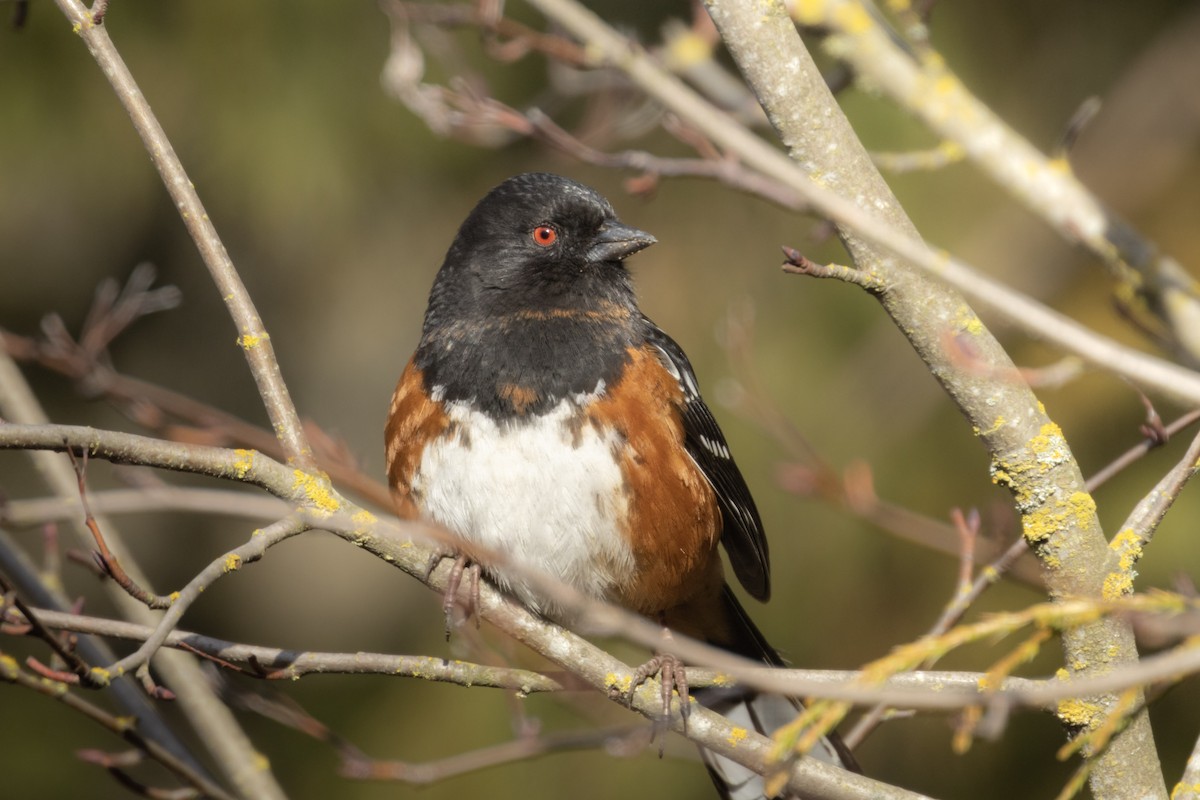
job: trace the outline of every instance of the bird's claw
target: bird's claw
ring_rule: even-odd
[[[660,681],[660,695],[662,703],[662,714],[656,728],[664,725],[670,718],[672,694],[678,694],[680,713],[685,733],[690,712],[689,690],[684,663],[677,657],[670,654],[659,654],[637,668],[634,672],[626,700],[632,705],[636,689],[652,677],[658,674]],[[663,755],[664,740],[660,740],[659,755]]]
[[[453,564],[447,578],[442,604],[442,608],[445,619],[445,636],[448,641],[455,622],[455,608],[463,608],[464,619],[469,619],[474,615],[476,627],[479,627],[480,586],[480,569],[478,564],[470,560],[465,554],[453,550],[439,549],[431,557],[426,568],[425,576],[426,581],[443,558],[454,558]],[[460,600],[459,595],[465,574],[468,579],[468,592],[465,600]]]

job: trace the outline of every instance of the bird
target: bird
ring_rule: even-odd
[[[749,595],[764,602],[770,595],[769,553],[761,518],[724,435],[700,393],[694,370],[681,347],[640,311],[626,259],[657,242],[654,236],[620,221],[612,205],[596,189],[550,173],[524,173],[502,182],[479,201],[461,225],[433,282],[418,345],[397,383],[384,430],[388,479],[398,516],[432,522],[520,569],[483,566],[491,581],[536,612],[561,622],[567,611],[528,579],[530,570],[548,574],[591,598],[620,605],[677,632],[775,667],[785,663],[752,621],[726,581],[718,547],[723,545],[734,574]],[[795,718],[796,702],[776,695],[702,690],[696,700],[763,734]],[[762,778],[731,760],[701,750],[719,794],[733,800],[765,797]],[[661,669],[666,704],[673,684],[683,698],[688,691],[681,663],[664,652],[635,672],[635,683]],[[811,751],[817,758],[857,772],[854,757],[833,733]]]

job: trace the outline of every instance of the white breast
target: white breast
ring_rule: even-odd
[[[611,598],[613,587],[628,579],[633,569],[633,557],[619,527],[628,510],[617,455],[625,443],[612,431],[601,434],[593,425],[573,423],[580,399],[563,401],[548,413],[500,423],[462,403],[449,403],[445,409],[452,423],[446,435],[425,447],[413,484],[413,497],[424,516],[489,549],[503,554],[522,567],[544,572],[595,598]],[[554,605],[540,598],[526,579],[501,569],[491,571],[496,580],[530,606],[548,613],[555,613]]]

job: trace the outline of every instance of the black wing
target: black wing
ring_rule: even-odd
[[[648,330],[647,340],[656,350],[664,366],[678,382],[684,394],[683,420],[686,448],[715,491],[724,524],[722,539],[735,574],[746,591],[758,600],[766,601],[770,593],[768,546],[760,517],[747,485],[731,455],[725,438],[710,410],[701,398],[693,369],[679,345],[647,318],[643,318]]]

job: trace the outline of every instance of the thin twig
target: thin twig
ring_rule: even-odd
[[[146,738],[126,719],[117,717],[71,692],[61,685],[28,675],[15,666],[15,661],[0,652],[0,680],[26,688],[57,701],[106,728],[147,754],[187,784],[195,787],[208,796],[220,800],[234,800],[233,796],[154,741]]]
[[[90,665],[74,649],[63,642],[45,626],[35,612],[30,609],[7,581],[0,573],[0,592],[7,596],[14,607],[20,612],[29,628],[27,635],[33,634],[50,646],[51,650],[66,663],[70,670],[69,674],[74,680],[70,682],[81,682],[89,686],[95,685],[90,680]],[[30,668],[35,670],[39,668],[31,664]]]
[[[273,434],[232,414],[165,387],[120,373],[106,360],[98,357],[72,338],[64,324],[53,324],[44,329],[45,340],[38,340],[0,329],[0,343],[15,360],[37,363],[79,382],[82,391],[89,396],[101,395],[141,426],[176,441],[230,446],[257,450],[281,461],[284,457],[283,449]],[[389,508],[391,503],[387,487],[329,448],[322,447],[325,437],[313,436],[313,446],[321,467],[329,474],[333,482],[380,508]],[[110,338],[120,332],[107,325]]]
[[[370,759],[352,750],[341,749],[342,760],[339,772],[345,777],[360,780],[391,781],[420,786],[427,785],[480,770],[550,754],[603,748],[606,753],[632,755],[650,743],[652,727],[643,726],[560,732],[522,737],[500,744],[480,748],[441,759],[420,763],[407,761]]]
[[[89,10],[77,0],[56,0],[57,4],[86,45],[127,112],[212,277],[237,329],[237,342],[243,350],[273,428],[289,460],[305,471],[315,471],[316,465],[302,425],[281,374],[269,336],[256,309],[198,195],[164,131],[103,26],[95,23]]]
[[[131,596],[151,609],[163,609],[171,607],[170,597],[155,594],[141,587],[123,568],[116,557],[109,548],[98,524],[90,509],[87,496],[86,481],[87,451],[82,451],[78,458],[73,450],[66,449],[77,477],[79,494],[85,517],[84,524],[92,534],[97,547],[96,558],[98,564],[105,574],[112,579]]]
[[[246,491],[165,485],[167,486],[89,491],[90,506],[98,514],[137,514],[169,511],[274,520],[287,513],[289,506],[280,499]],[[75,518],[80,510],[78,502],[52,497],[12,500],[0,508],[0,523],[14,529]]]
[[[1159,437],[1149,437],[1132,447],[1112,462],[1088,478],[1086,486],[1089,492],[1093,492],[1123,470],[1161,444]],[[1171,423],[1165,426],[1164,430],[1168,436],[1173,436],[1177,433],[1200,421],[1200,408],[1183,414]]]
[[[952,526],[870,493],[858,492],[857,502],[851,502],[850,473],[842,475],[822,457],[762,387],[762,381],[753,366],[753,314],[748,311],[729,313],[721,338],[730,355],[728,361],[736,376],[736,389],[728,392],[726,402],[745,417],[766,431],[795,461],[781,465],[778,471],[778,481],[784,490],[804,496],[816,496],[845,509],[898,538],[947,555],[959,555],[961,540]],[[1035,564],[1019,565],[1010,576],[1027,584],[1040,587],[1042,583]],[[977,564],[984,566],[1001,554],[986,539],[973,555]]]
[[[967,521],[956,508],[953,520],[964,544],[960,558],[960,576],[953,596],[935,623],[923,636],[928,637],[940,636],[959,623],[969,609],[986,589],[998,582],[1009,570],[1019,557],[1028,552],[1028,546],[1024,537],[1018,537],[1010,547],[991,563],[985,566],[972,578],[978,532],[979,520],[977,514]],[[888,715],[888,706],[880,704],[876,706],[863,716],[843,738],[851,749],[857,748]]]
[[[1136,575],[1135,566],[1144,553],[1145,546],[1150,543],[1160,523],[1185,486],[1200,469],[1200,434],[1196,435],[1182,458],[1133,509],[1110,543],[1109,573],[1105,579],[1104,596],[1110,599],[1132,593]]]
[[[163,646],[184,649],[236,669],[251,677],[269,680],[294,680],[308,675],[327,674],[371,674],[405,676],[469,686],[503,688],[527,694],[562,690],[571,682],[566,675],[549,676],[526,670],[493,667],[427,656],[410,656],[360,652],[350,653],[333,653],[282,649],[231,642],[187,631],[171,630],[162,642]],[[42,609],[32,609],[51,628],[98,635],[129,641],[146,642],[155,634],[155,627],[120,621]]]
[[[309,529],[308,524],[299,514],[282,519],[263,529],[254,531],[248,542],[216,559],[189,581],[185,587],[169,596],[169,608],[162,616],[153,633],[135,652],[111,665],[105,672],[118,675],[134,670],[143,681],[149,680],[148,661],[163,643],[187,610],[215,580],[261,558],[266,550],[278,543]]]
[[[886,285],[877,277],[863,270],[855,269],[839,264],[819,265],[805,257],[799,250],[785,245],[782,249],[786,260],[782,268],[785,273],[821,278],[830,278],[857,285],[874,294],[883,294],[886,290]]]
[[[1146,312],[1153,310],[1171,331],[1175,342],[1194,362],[1200,359],[1200,336],[1189,323],[1197,313],[1197,284],[1176,261],[1160,252],[1156,245],[1108,209],[1078,180],[1064,159],[1051,159],[1041,153],[966,88],[940,55],[931,51],[914,54],[902,46],[876,15],[862,13],[858,0],[833,0],[818,4],[797,4],[793,11],[800,22],[828,26],[832,34],[826,42],[865,79],[923,121],[937,135],[951,141],[987,173],[1069,241],[1083,244],[1109,268],[1116,280],[1141,295]]]

